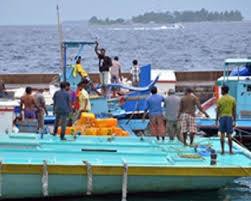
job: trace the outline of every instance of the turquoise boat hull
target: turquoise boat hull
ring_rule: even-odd
[[[172,191],[195,190],[218,189],[232,182],[236,177],[197,177],[175,176],[128,176],[128,193],[153,192],[165,192]],[[33,198],[44,197],[42,192],[41,175],[23,175],[7,174],[2,177],[2,198]],[[48,196],[61,196],[82,195],[86,195],[87,189],[87,179],[85,175],[49,175]],[[93,184],[93,195],[115,193],[122,193],[122,176],[95,176]]]
[[[40,135],[30,134],[14,134],[6,135],[2,134],[0,141],[0,194],[2,199],[9,198],[34,198],[52,196],[68,196],[75,195],[98,194],[121,193],[124,188],[128,193],[147,192],[159,192],[207,189],[218,189],[230,183],[236,178],[251,176],[251,156],[250,152],[234,143],[234,155],[227,154],[223,155],[219,154],[220,150],[218,138],[196,138],[196,143],[201,146],[209,146],[213,147],[218,155],[216,165],[210,165],[211,162],[210,155],[206,150],[196,150],[192,147],[185,147],[178,141],[172,141],[158,142],[152,137],[139,138],[137,137],[89,137],[81,136],[74,140],[72,136],[67,136],[68,141],[60,141],[58,137],[46,135],[41,140]],[[92,187],[90,192],[90,178]]]

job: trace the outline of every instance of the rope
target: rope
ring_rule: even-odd
[[[247,148],[243,143],[242,133],[241,129],[235,128],[233,129],[236,131],[238,131],[239,129],[240,141],[235,138],[232,137],[232,140],[241,146],[241,147],[246,148]],[[235,135],[236,137],[236,133],[235,131]],[[246,132],[245,130],[244,132]]]
[[[84,165],[85,164],[87,172],[87,188],[86,195],[91,195],[93,190],[93,177],[92,179],[93,175],[92,172],[92,168],[91,164],[87,161],[83,161]]]
[[[2,161],[0,161],[0,197],[2,197],[2,180],[3,182],[2,175]]]
[[[47,162],[45,159],[43,162],[43,169],[42,184],[42,189],[43,195],[44,197],[48,196],[48,169]]]
[[[126,162],[124,162],[123,167],[123,174],[122,189],[122,201],[126,201],[127,199],[127,191],[128,175],[128,166]]]
[[[242,129],[235,127],[234,130],[238,131],[245,134],[251,135],[251,132],[246,131]]]

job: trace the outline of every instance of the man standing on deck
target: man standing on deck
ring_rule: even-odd
[[[20,106],[21,112],[21,119],[22,117],[22,110],[24,113],[24,118],[27,119],[36,119],[36,113],[37,109],[39,112],[40,108],[37,105],[33,96],[32,95],[32,88],[30,87],[26,87],[25,92],[25,96],[24,94],[21,98]]]
[[[137,87],[139,83],[140,79],[140,68],[138,62],[138,60],[133,60],[131,70],[132,82],[132,86],[133,86]]]
[[[228,137],[229,150],[230,154],[233,154],[232,145],[232,140],[233,126],[235,125],[236,117],[236,102],[233,96],[228,95],[229,87],[225,85],[221,87],[221,90],[222,96],[217,102],[216,121],[216,125],[218,125],[218,119],[219,121],[219,130],[221,134],[221,144],[222,152],[220,153],[224,154],[224,146],[225,132]]]
[[[116,84],[120,83],[122,80],[121,65],[119,61],[119,59],[116,55],[112,61],[112,65],[110,69],[111,77],[111,83]],[[113,97],[116,97],[116,93],[119,91],[119,87],[112,87],[113,95]]]
[[[41,132],[43,131],[44,127],[44,115],[45,113],[48,114],[45,101],[43,94],[44,90],[43,89],[39,89],[37,93],[36,93],[34,97],[35,99],[36,104],[39,108],[38,112],[37,110],[38,127],[38,131]]]
[[[67,118],[69,115],[71,111],[71,103],[69,94],[66,92],[65,87],[66,89],[66,84],[65,82],[61,82],[60,85],[60,90],[59,90],[54,94],[53,99],[54,102],[53,107],[53,111],[56,117],[55,122],[53,135],[56,135],[58,130],[59,123],[61,120],[61,134],[60,136],[61,140],[66,140],[65,137],[65,132],[67,120]]]
[[[106,85],[108,84],[109,80],[109,72],[110,68],[112,65],[112,61],[110,57],[108,56],[106,56],[106,50],[102,48],[103,49],[98,49],[99,44],[96,41],[95,51],[98,57],[99,61],[99,65],[100,81],[102,86],[102,90],[104,97],[106,94]]]
[[[73,109],[75,104],[76,99],[76,95],[75,90],[74,92],[71,88],[71,86],[69,82],[65,82],[66,88],[65,86],[65,91],[69,94],[70,98],[70,101],[71,103]]]
[[[192,145],[194,140],[194,136],[196,132],[197,128],[196,130],[195,117],[196,107],[207,117],[209,117],[209,115],[204,111],[199,102],[199,99],[193,94],[193,90],[191,88],[187,88],[185,92],[185,96],[182,97],[180,102],[180,106],[178,118],[180,119],[181,129],[181,134],[183,134],[183,142],[186,147],[187,143],[187,136],[189,133],[190,139],[190,145]]]
[[[0,98],[5,96],[6,94],[7,96],[7,92],[4,90],[6,90],[5,85],[3,81],[4,80],[0,80]]]
[[[175,95],[175,90],[171,89],[168,92],[168,97],[165,98],[164,110],[164,114],[166,119],[166,129],[169,136],[170,140],[174,140],[175,136],[178,136],[179,139],[179,127],[178,116],[180,104],[180,99],[179,97]]]
[[[76,64],[73,71],[73,76],[76,77],[78,73],[80,75],[81,77],[82,78],[86,78],[88,77],[88,73],[86,72],[81,64],[81,56],[78,56],[76,62]]]
[[[112,65],[110,69],[111,77],[111,83],[118,83],[122,81],[121,66],[120,61],[119,63],[119,59],[116,55],[112,61]]]
[[[165,140],[165,127],[163,114],[162,107],[162,102],[164,102],[164,97],[158,94],[157,93],[157,89],[154,85],[151,90],[152,95],[146,99],[146,107],[143,119],[144,120],[148,110],[149,112],[150,125],[151,133],[152,135],[156,136],[157,140],[159,141],[161,136],[163,141]]]
[[[69,114],[68,123],[67,121],[67,126],[72,126],[73,122],[73,115],[76,99],[76,95],[75,90],[74,92],[71,88],[71,86],[69,82],[64,83],[66,84],[66,88],[65,89],[68,94],[69,94],[70,98],[72,112]]]
[[[89,112],[91,111],[91,107],[90,98],[88,92],[86,90],[88,84],[88,80],[84,79],[80,84],[81,88],[81,91],[79,95],[79,108],[78,115],[80,119],[80,117],[82,112]]]

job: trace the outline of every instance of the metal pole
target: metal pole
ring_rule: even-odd
[[[226,76],[227,64],[224,64],[224,68],[223,77],[223,84],[224,86]]]
[[[57,21],[58,27],[59,39],[60,55],[60,66],[61,70],[65,71],[65,69],[63,69],[67,66],[65,65],[64,64],[64,51],[65,47],[63,47],[63,35],[62,24],[60,18],[59,6],[57,4]],[[65,80],[65,77],[64,78]]]
[[[66,80],[66,67],[67,63],[66,52],[66,46],[64,46],[62,47],[63,51],[62,50],[63,54],[63,78],[65,82]]]
[[[239,68],[239,64],[238,66],[238,82],[240,77]]]

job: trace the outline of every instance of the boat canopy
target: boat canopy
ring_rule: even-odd
[[[94,45],[95,43],[96,42],[79,41],[64,41],[63,43],[62,41],[61,47],[63,50],[63,54],[61,59],[63,59],[63,80],[66,81],[66,75],[67,59],[67,49],[73,48],[77,48],[79,49],[77,53],[75,58],[76,58],[81,55],[81,53],[83,50],[84,46],[89,45]]]
[[[240,65],[251,64],[251,58],[236,58],[238,59],[234,58],[230,58],[225,60],[225,65]]]
[[[251,76],[238,76],[240,77],[236,76],[228,76],[227,79],[229,81],[242,81],[251,80]],[[221,78],[217,78],[219,79],[216,81],[220,83],[224,81],[224,77],[219,77]]]
[[[173,70],[169,70],[157,69],[152,69],[151,72],[151,78],[152,80],[156,78],[158,75],[159,77],[158,83],[159,82],[176,82],[176,78],[175,74]]]
[[[65,41],[64,43],[63,41],[63,46],[67,48],[78,48],[82,46],[89,45],[93,45],[96,43],[94,42],[79,41]]]

